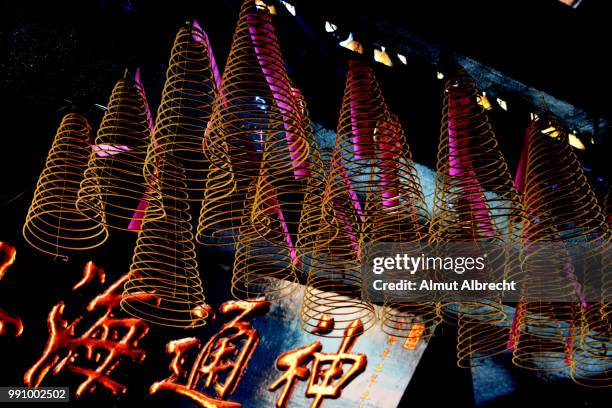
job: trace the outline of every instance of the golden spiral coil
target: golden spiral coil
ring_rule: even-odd
[[[611,332],[602,304],[587,304],[580,296],[580,292],[605,289],[605,282],[591,282],[589,277],[577,282],[577,277],[569,276],[565,269],[576,257],[567,251],[563,243],[572,242],[590,243],[595,249],[597,245],[609,246],[610,234],[602,212],[577,158],[568,142],[568,135],[555,116],[547,112],[531,122],[525,137],[524,158],[518,170],[523,172],[524,205],[529,218],[524,230],[526,259],[525,268],[529,276],[546,276],[541,279],[530,278],[527,290],[538,290],[555,291],[575,298],[577,303],[523,302],[519,313],[517,339],[512,361],[517,365],[534,370],[554,370],[570,366],[570,376],[578,383],[596,386],[609,386],[612,371]],[[537,255],[548,262],[529,262],[529,258]],[[547,243],[555,248],[546,253],[548,247],[537,246],[542,243]],[[605,280],[606,273],[601,274]]]
[[[271,16],[266,8],[259,8],[254,0],[245,0],[242,6],[210,123],[205,153],[212,165],[224,170],[229,170],[244,188],[250,186],[261,171],[269,177],[259,182],[268,184],[267,188],[257,189],[263,194],[272,194],[278,202],[289,230],[295,233],[301,208],[301,197],[309,171],[310,146],[302,126],[302,110],[286,71]],[[255,194],[253,202],[247,204],[252,210],[251,221],[258,234],[271,242],[283,245],[286,241],[277,242],[278,208],[271,208],[269,197]],[[226,211],[226,225],[235,225],[239,207],[244,206],[245,190],[239,187],[231,206],[237,211]],[[216,217],[215,222],[219,222],[222,217]]]
[[[442,116],[441,135],[438,151],[433,214],[430,227],[431,241],[451,244],[455,242],[518,242],[525,217],[507,165],[487,117],[482,108],[477,102],[480,97],[474,81],[466,72],[461,69],[446,82]],[[480,360],[506,351],[508,331],[507,315],[501,302],[495,299],[469,302],[447,302],[443,300],[440,310],[443,319],[458,326],[457,362],[459,366],[468,367],[479,365]],[[496,276],[495,271],[486,271]]]
[[[28,210],[22,232],[25,240],[33,247],[42,252],[67,259],[69,254],[94,248],[104,243],[108,236],[102,204],[99,200],[82,214],[76,208],[77,195],[90,154],[91,128],[84,116],[72,113],[64,116],[59,126],[36,186],[31,204]]]
[[[350,60],[332,161],[332,170],[329,175],[323,202],[324,211],[332,208],[332,203],[341,200],[346,200],[346,188],[351,190],[350,203],[347,207],[360,220],[358,232],[360,238],[367,236],[369,240],[411,241],[425,239],[428,214],[423,195],[401,126],[397,118],[388,111],[382,92],[370,67],[360,61]]]
[[[301,308],[302,326],[306,332],[327,337],[343,337],[345,329],[356,319],[361,319],[365,330],[372,328],[376,321],[376,315],[374,306],[362,291],[361,263],[359,255],[360,247],[357,238],[357,220],[351,217],[352,213],[341,205],[347,205],[350,199],[338,201],[332,212],[321,212],[321,199],[326,177],[331,170],[322,171],[329,168],[331,158],[329,152],[324,151],[321,157],[317,152],[313,161],[317,170],[309,181],[305,197],[304,209],[297,242],[298,258],[308,277]],[[319,330],[320,321],[325,318],[332,318],[335,322],[334,329],[328,332]]]
[[[503,240],[516,243],[521,237],[521,230],[525,220],[525,215],[504,158],[487,116],[477,101],[480,96],[473,79],[462,70],[459,74],[449,79],[446,84],[442,117],[441,138],[438,146],[436,184],[431,227],[432,241],[440,242],[453,241]]]
[[[232,293],[235,298],[243,300],[253,299],[264,296],[269,300],[277,300],[289,296],[299,287],[297,283],[297,276],[293,267],[293,259],[290,248],[280,242],[270,241],[270,234],[267,240],[263,240],[255,231],[250,219],[249,209],[245,209],[239,236],[235,245],[235,249],[232,280]],[[276,240],[281,241],[285,239],[283,234],[277,233]]]
[[[149,146],[148,153],[145,162],[144,173],[146,180],[155,180],[156,177],[163,178],[164,174],[159,174],[164,167],[162,163],[165,159],[177,163],[184,167],[187,197],[189,201],[202,201],[208,166],[207,161],[202,151],[205,131],[209,120],[216,92],[216,88],[206,35],[195,22],[189,22],[182,26],[177,33],[171,53],[164,86],[155,124],[154,143]]]
[[[379,242],[411,242],[427,240],[429,217],[423,194],[402,128],[397,117],[390,112],[372,68],[360,61],[350,59],[332,160],[333,164],[325,187],[322,210],[327,213],[340,203],[356,221],[355,238],[363,245]],[[402,337],[409,337],[414,323],[418,322],[427,325],[429,330],[436,325],[438,320],[435,303],[431,302],[400,302],[387,299],[383,307],[381,322],[384,330],[390,334]],[[336,228],[343,225],[335,223]]]
[[[165,176],[160,181],[165,208],[165,215],[162,219],[148,218],[148,209],[138,236],[130,269],[133,273],[125,285],[121,305],[124,310],[131,315],[161,326],[188,328],[204,325],[208,314],[197,262],[186,188],[185,173],[178,165],[166,161],[161,173]],[[138,296],[144,292],[156,294],[152,299],[143,300]]]
[[[148,219],[160,218],[164,215],[159,188],[156,184],[156,179],[147,181],[143,176],[143,169],[148,147],[151,142],[150,118],[144,91],[141,84],[128,76],[126,71],[125,77],[117,82],[110,97],[107,110],[104,115],[95,140],[96,151],[92,150],[84,177],[81,183],[77,201],[77,208],[86,216],[102,201],[104,207],[106,227],[127,231],[141,200],[146,200],[148,204],[147,215]]]
[[[216,246],[233,245],[239,232],[239,228],[243,220],[243,214],[245,202],[242,192],[247,191],[249,179],[232,174],[230,160],[221,162],[221,168],[211,164],[207,175],[197,228],[196,239],[199,244],[210,246]]]

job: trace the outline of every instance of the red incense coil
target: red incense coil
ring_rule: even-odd
[[[130,270],[134,272],[125,285],[121,305],[124,310],[133,316],[161,326],[188,328],[205,325],[207,316],[205,309],[205,300],[197,263],[186,189],[185,172],[175,165],[171,168],[163,169],[164,178],[160,180],[164,203],[165,216],[160,219],[149,219],[147,212],[138,236]],[[141,298],[142,292],[155,294],[150,298]],[[164,166],[169,166],[170,162],[165,162]]]
[[[205,130],[209,121],[216,92],[216,84],[211,61],[211,51],[206,35],[196,21],[185,23],[178,31],[171,53],[161,100],[155,123],[154,143],[150,145],[144,168],[145,177],[149,181],[165,177],[161,172],[164,168],[163,161],[168,160],[177,163],[184,167],[187,197],[188,201],[201,201],[203,197],[204,187],[208,167],[208,163],[202,151]],[[185,199],[183,196],[174,198]]]
[[[91,150],[91,127],[83,116],[71,113],[64,116],[56,134],[37,184],[31,204],[28,211],[23,229],[23,236],[28,243],[41,252],[66,259],[76,252],[90,249],[100,246],[108,238],[102,203],[99,201],[93,202],[90,208],[81,213],[76,208],[77,196]]]
[[[421,186],[399,121],[394,115],[390,115],[388,127],[379,127],[380,132],[377,136],[378,145],[375,153],[379,161],[378,186],[366,196],[365,206],[364,241],[369,243],[382,242],[427,242],[428,236],[429,216]],[[381,317],[382,329],[390,335],[407,338],[417,335],[426,339],[431,336],[440,320],[437,309],[438,305],[430,299],[425,299],[421,302],[404,302],[386,298],[383,307]],[[415,324],[426,327],[424,332],[413,330]]]
[[[159,218],[163,216],[160,192],[155,180],[148,180],[153,185],[147,189],[147,181],[142,174],[148,147],[151,143],[151,133],[147,103],[142,85],[127,75],[127,70],[126,75],[116,83],[98,131],[95,143],[96,150],[92,151],[78,195],[77,208],[86,215],[102,201],[104,207],[106,227],[127,230],[141,200],[148,202],[148,218]]]
[[[333,206],[339,206],[351,214],[347,217],[355,220],[352,241],[367,244],[378,242],[403,242],[426,241],[428,230],[428,213],[422,191],[404,134],[398,119],[388,109],[372,68],[359,61],[351,60],[349,67],[332,160],[332,166],[326,185],[323,201],[324,212]],[[387,301],[383,308],[382,321],[384,330],[399,336],[408,336],[418,315],[433,326],[438,322],[435,304],[430,302],[408,303]],[[340,228],[347,228],[342,219],[334,225]]]
[[[575,382],[587,385],[609,386],[612,363],[612,357],[608,351],[610,347],[610,327],[605,318],[605,304],[587,304],[584,294],[606,289],[606,272],[602,273],[605,282],[582,280],[567,271],[573,260],[561,242],[577,242],[590,243],[597,253],[598,245],[609,246],[610,234],[604,216],[588,183],[576,156],[568,143],[568,135],[556,118],[548,112],[531,122],[527,131],[517,177],[518,184],[523,188],[525,210],[530,217],[524,232],[526,241],[525,248],[526,259],[542,254],[543,248],[537,244],[559,242],[558,249],[544,255],[549,262],[544,263],[526,262],[527,273],[547,278],[528,280],[528,290],[540,290],[555,291],[576,298],[575,304],[525,301],[521,305],[521,312],[517,318],[513,360],[516,365],[535,370],[555,370],[569,366],[571,375]]]
[[[457,74],[446,82],[436,179],[436,189],[430,233],[432,242],[472,241],[476,242],[518,242],[525,217],[509,171],[489,122],[482,108],[477,102],[479,94],[473,79],[461,69]],[[493,299],[480,302],[459,303],[443,301],[442,318],[458,325],[458,340],[457,351],[458,365],[466,367],[478,365],[480,360],[505,351],[508,332],[507,316],[500,301]]]

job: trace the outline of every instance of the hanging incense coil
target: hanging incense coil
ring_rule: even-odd
[[[341,201],[357,221],[356,238],[366,245],[381,242],[407,242],[426,241],[428,232],[428,213],[423,194],[403,131],[397,117],[389,112],[380,87],[370,66],[356,60],[350,60],[332,161],[334,165],[328,178],[323,201],[324,212]],[[387,301],[383,307],[382,316],[383,329],[391,334],[406,337],[412,332],[413,323],[417,320],[435,327],[438,320],[434,302],[411,303]]]
[[[148,219],[161,218],[163,214],[159,189],[155,179],[147,181],[142,174],[148,146],[151,142],[151,120],[143,87],[139,80],[139,73],[136,79],[130,78],[127,74],[116,83],[98,131],[93,150],[90,155],[87,169],[79,191],[77,207],[84,215],[91,213],[101,201],[104,207],[106,227],[129,231],[131,221],[142,199],[149,204]]]
[[[365,330],[372,328],[376,321],[375,308],[362,289],[362,281],[359,243],[357,239],[357,219],[351,217],[353,213],[341,205],[350,206],[350,199],[338,200],[332,212],[321,212],[321,195],[327,172],[316,171],[309,182],[297,243],[298,258],[304,272],[308,274],[307,284],[302,303],[301,317],[303,329],[310,333],[327,337],[343,337],[345,329],[356,319],[361,319]],[[315,165],[315,169],[329,168],[330,158],[329,152],[323,152],[321,159],[316,152],[314,162],[321,161],[321,165]],[[336,322],[333,330],[320,331],[320,321],[325,318],[331,318]]]
[[[233,174],[229,160],[221,161],[221,167],[211,164],[207,176],[197,229],[196,238],[198,243],[209,246],[216,246],[233,245],[239,232],[239,228],[243,220],[244,202],[244,193],[250,180]],[[226,154],[229,154],[226,146]]]
[[[507,166],[490,123],[482,108],[477,102],[479,94],[473,79],[463,71],[446,82],[440,141],[438,151],[435,200],[431,226],[432,240],[436,241],[487,240],[507,240],[514,242],[520,239],[525,216]]]
[[[572,344],[567,354],[571,353],[570,374],[573,381],[581,385],[589,387],[612,387],[612,331],[609,314],[603,313],[598,304],[581,311],[581,321],[577,324],[579,332],[578,332],[576,344]]]
[[[235,298],[243,300],[253,299],[264,296],[269,300],[277,300],[289,296],[299,287],[293,264],[294,257],[290,250],[280,242],[264,240],[255,232],[250,220],[249,211],[245,209],[239,235],[235,247],[232,282],[232,293]],[[280,232],[277,236],[277,241],[282,241],[284,237]]]
[[[162,219],[148,218],[148,208],[135,246],[131,267],[133,274],[125,285],[121,306],[127,313],[157,325],[184,328],[190,328],[204,325],[207,316],[205,300],[197,263],[186,189],[185,172],[175,164],[165,161],[164,178],[160,180],[165,207],[165,215]],[[144,300],[138,295],[144,292],[156,294],[153,298]]]
[[[23,229],[23,237],[31,246],[44,253],[68,259],[68,255],[100,246],[108,237],[102,205],[99,201],[83,214],[76,210],[77,196],[90,153],[91,127],[85,118],[77,114],[67,114],[63,118],[55,136],[53,143],[49,151],[45,165],[39,177],[31,204],[28,211]]]
[[[527,290],[544,290],[548,293],[554,291],[575,299],[575,303],[558,303],[525,301],[521,303],[516,324],[517,330],[513,361],[516,365],[535,370],[553,370],[569,367],[572,378],[579,383],[609,386],[612,363],[610,327],[603,312],[605,304],[587,304],[584,294],[606,287],[605,282],[585,280],[573,275],[573,269],[569,268],[575,260],[575,255],[568,252],[566,243],[575,242],[591,243],[595,247],[609,245],[610,235],[605,219],[578,161],[568,142],[568,135],[559,122],[552,114],[546,113],[531,122],[527,131],[517,177],[518,185],[523,189],[525,209],[530,218],[524,229],[526,262],[525,268],[530,277]],[[530,258],[546,259],[546,263],[529,262]],[[554,247],[548,253],[542,254],[548,247]],[[532,277],[546,276],[540,280]],[[604,259],[603,268],[608,263]]]
[[[364,63],[353,60],[349,62],[349,68],[332,161],[332,171],[329,175],[323,202],[324,210],[332,208],[335,202],[343,199],[359,222],[358,235],[367,241],[384,241],[407,242],[426,239],[428,214],[423,195],[399,120],[389,112],[372,69]]]
[[[377,146],[375,153],[379,161],[376,177],[370,177],[370,182],[375,181],[374,188],[365,193],[363,232],[363,242],[373,244],[379,242],[426,242],[428,238],[429,216],[421,186],[399,120],[391,114],[387,122],[378,124]],[[438,305],[431,299],[424,298],[423,301],[399,301],[386,297],[382,310],[381,322],[384,331],[393,336],[405,338],[423,338],[427,340],[433,333],[440,320],[438,314]],[[414,330],[422,326],[425,330]]]
[[[301,107],[294,93],[283,62],[271,16],[267,8],[258,6],[255,0],[245,0],[242,5],[231,48],[208,131],[205,153],[212,165],[228,170],[246,186],[250,186],[263,167],[268,177],[262,194],[273,193],[283,212],[286,229],[296,232],[301,206],[301,199],[306,179],[309,175],[309,163],[310,147],[303,128]],[[270,209],[270,201],[266,198],[256,194],[252,203],[247,204],[253,211],[251,219],[256,232],[264,238],[277,243],[276,237],[279,232],[278,208]],[[236,213],[228,210],[225,224],[235,224]],[[232,202],[244,200],[244,189]]]
[[[216,85],[212,62],[212,55],[206,34],[195,21],[184,24],[179,30],[172,49],[161,100],[155,123],[154,143],[150,145],[145,163],[144,174],[147,181],[165,177],[160,172],[164,167],[162,163],[166,160],[178,163],[184,168],[187,197],[188,201],[202,201],[208,163],[202,151],[205,130],[209,121],[216,92]]]
[[[452,243],[459,242],[494,242],[518,242],[525,217],[509,171],[489,122],[481,106],[477,103],[479,95],[474,81],[465,71],[461,70],[446,82],[435,186],[434,208],[430,230],[432,242]],[[444,301],[440,311],[444,319],[458,326],[457,362],[459,366],[469,367],[477,365],[483,359],[505,351],[508,333],[507,315],[499,299],[489,299],[478,302],[468,302]],[[476,279],[488,279],[492,276],[505,275],[505,271],[485,270],[483,276],[470,276]]]

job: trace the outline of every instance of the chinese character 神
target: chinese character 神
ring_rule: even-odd
[[[227,316],[236,313],[235,317],[230,321],[222,326],[219,332],[211,337],[205,345],[198,339],[194,337],[171,341],[167,346],[167,353],[173,356],[170,364],[171,376],[153,384],[150,389],[150,393],[154,394],[161,390],[169,390],[191,398],[201,406],[207,408],[239,408],[243,406],[239,403],[225,400],[233,394],[259,341],[259,335],[249,322],[252,318],[268,312],[271,304],[264,298],[258,298],[244,301],[227,301],[221,307],[221,316]],[[190,351],[195,357],[189,371],[184,368]],[[210,390],[210,394],[199,389]]]
[[[361,320],[354,320],[345,330],[343,339],[337,353],[327,353],[321,352],[322,346],[320,342],[315,342],[310,345],[286,352],[278,358],[276,364],[278,369],[285,372],[276,381],[269,386],[269,391],[274,391],[283,386],[276,403],[277,408],[285,408],[298,381],[308,380],[305,396],[314,398],[310,408],[319,408],[326,398],[336,399],[340,397],[343,389],[355,378],[365,370],[367,363],[367,357],[363,354],[350,354],[358,338],[364,331]],[[333,329],[333,320],[326,316],[322,317],[320,326],[326,328],[318,331]],[[306,367],[312,362],[312,366],[310,370]],[[350,367],[345,371],[346,366]]]
[[[90,302],[87,306],[87,312],[101,314],[89,328],[80,330],[85,316],[79,316],[70,323],[63,318],[64,302],[60,302],[53,307],[47,319],[50,336],[42,356],[25,374],[24,381],[27,386],[39,386],[47,374],[51,371],[55,376],[64,369],[85,377],[75,393],[79,397],[86,392],[92,392],[99,387],[107,389],[114,395],[127,392],[126,386],[111,378],[113,373],[123,361],[141,362],[145,357],[145,352],[138,348],[138,343],[148,332],[148,325],[140,319],[116,317],[114,311],[121,302],[123,285],[131,277],[129,272],[123,276]],[[88,283],[97,275],[101,283],[106,278],[103,271],[90,262],[85,266],[83,279],[72,289],[75,290]],[[137,296],[132,296],[131,299],[150,300],[155,295],[143,292]]]

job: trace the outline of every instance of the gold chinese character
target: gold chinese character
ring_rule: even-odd
[[[141,362],[145,357],[145,352],[138,348],[138,342],[148,333],[149,327],[143,320],[132,318],[119,318],[114,314],[121,301],[123,285],[129,278],[131,274],[125,274],[102,293],[93,299],[87,306],[87,311],[93,314],[98,313],[96,321],[89,328],[81,328],[85,316],[80,316],[70,322],[63,319],[64,302],[57,303],[48,315],[49,339],[41,357],[26,373],[24,379],[26,385],[38,387],[48,373],[56,375],[64,369],[84,377],[75,394],[79,397],[86,392],[92,392],[100,387],[107,389],[114,395],[126,392],[127,387],[111,378],[111,374],[126,360]],[[91,262],[85,266],[83,280],[72,289],[76,290],[92,280],[95,275],[100,276],[100,281],[104,282],[104,272]],[[135,300],[146,300],[155,296],[144,292],[133,298]]]
[[[167,346],[167,353],[173,356],[170,366],[171,374],[168,378],[153,384],[150,389],[150,393],[154,394],[161,390],[169,390],[191,398],[201,406],[207,408],[241,408],[241,403],[224,400],[234,393],[238,384],[259,341],[257,330],[253,329],[249,321],[258,315],[267,313],[270,308],[270,304],[264,297],[245,301],[227,301],[221,307],[221,315],[226,316],[237,313],[233,319],[222,326],[219,332],[210,338],[208,342],[203,346],[200,340],[194,337],[171,341]],[[184,368],[189,352],[195,353],[195,357],[189,371]],[[209,395],[200,389],[214,392],[216,396]]]
[[[346,328],[343,339],[337,353],[321,353],[322,345],[318,342],[284,353],[277,360],[277,368],[285,372],[274,382],[269,387],[269,391],[274,391],[284,385],[276,403],[277,408],[285,408],[298,381],[302,381],[308,378],[308,382],[305,395],[314,398],[310,408],[319,408],[326,398],[339,398],[344,388],[356,377],[364,371],[367,364],[367,357],[363,354],[350,354],[358,338],[364,332],[361,320],[355,320]],[[321,321],[325,323],[326,327],[333,327],[333,320],[324,315]],[[309,371],[307,366],[312,360],[312,366]]]
[[[411,350],[417,349],[416,347],[425,330],[425,326],[421,324],[414,323],[412,326],[404,344],[404,348]]]

